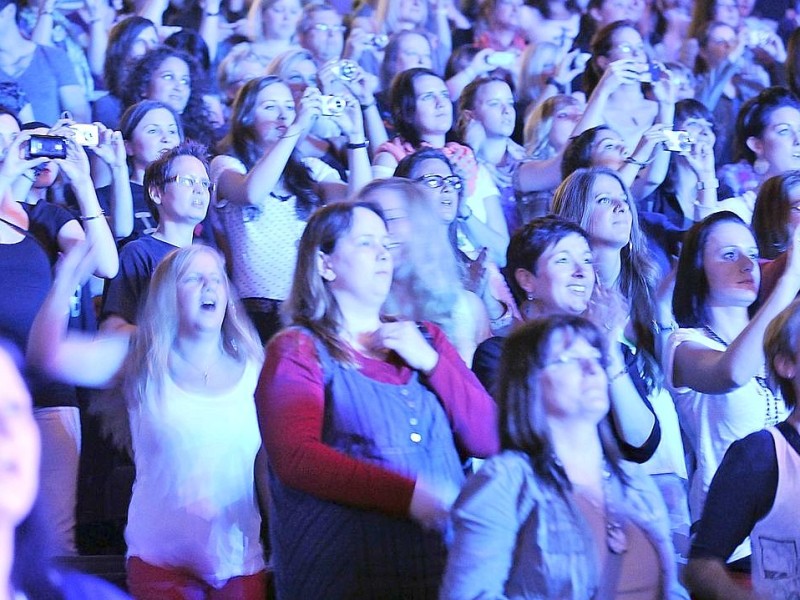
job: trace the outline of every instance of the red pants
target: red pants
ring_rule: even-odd
[[[222,588],[215,588],[184,570],[163,568],[152,565],[136,557],[130,557],[127,562],[127,581],[130,594],[137,600],[265,600],[267,587],[267,575],[266,571],[247,576],[234,577],[228,580]]]

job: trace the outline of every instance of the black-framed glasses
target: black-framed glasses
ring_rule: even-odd
[[[431,189],[439,189],[448,188],[459,191],[463,188],[463,182],[461,177],[457,175],[444,176],[433,174],[425,174],[415,180],[424,184]]]
[[[199,178],[193,175],[176,175],[165,179],[165,183],[174,182],[181,186],[194,189],[198,184],[202,187],[204,191],[212,192],[214,188],[213,184],[209,179],[203,178]]]

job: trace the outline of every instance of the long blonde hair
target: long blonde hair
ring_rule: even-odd
[[[131,347],[122,368],[121,386],[123,394],[129,406],[141,403],[149,393],[158,394],[168,371],[169,354],[178,336],[178,283],[183,277],[196,257],[205,254],[212,256],[218,264],[228,301],[220,332],[223,350],[239,362],[263,360],[263,350],[253,327],[240,304],[225,272],[223,257],[215,250],[207,246],[197,244],[175,250],[169,253],[156,268],[149,287],[148,297],[138,320],[137,328],[131,339]]]

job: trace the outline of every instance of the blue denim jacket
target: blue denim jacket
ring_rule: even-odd
[[[506,451],[488,460],[465,485],[453,509],[455,536],[440,597],[444,599],[566,599],[585,600],[595,597],[600,583],[600,574],[595,563],[592,535],[588,525],[573,502],[540,482],[525,455],[518,452]],[[662,598],[689,598],[677,580],[666,509],[657,487],[637,464],[622,463],[629,481],[623,486],[616,477],[611,476],[620,493],[606,500],[614,503],[615,512],[626,517],[643,531],[657,551],[661,566]]]

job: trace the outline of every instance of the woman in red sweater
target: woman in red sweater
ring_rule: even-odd
[[[495,405],[441,331],[430,323],[385,322],[380,311],[392,284],[392,260],[387,248],[389,240],[381,210],[368,202],[324,206],[312,216],[299,244],[298,263],[286,311],[291,326],[271,341],[256,395],[260,427],[269,462],[271,502],[270,527],[278,598],[436,598],[446,558],[445,536],[449,525],[449,509],[464,479],[462,457],[492,455],[498,447]]]

